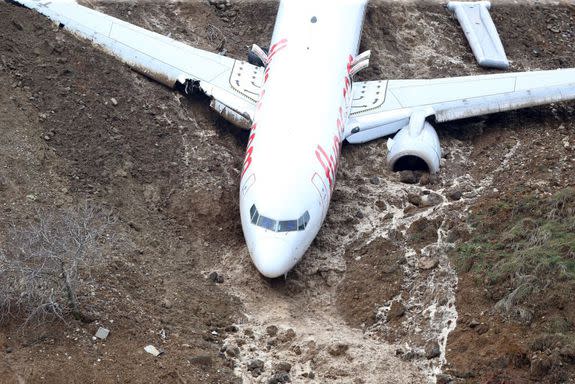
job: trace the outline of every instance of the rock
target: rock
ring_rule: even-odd
[[[380,184],[380,180],[379,177],[375,176],[371,178],[370,179],[370,183],[374,185],[378,185]]]
[[[297,355],[298,355],[298,356],[302,354],[302,350],[300,346],[296,345],[292,347],[292,351]]]
[[[169,299],[165,298],[164,298],[161,303],[162,307],[168,309],[172,308],[173,304],[172,303]]]
[[[49,135],[45,135],[44,137],[43,135],[44,140],[49,141],[51,140],[51,137]]]
[[[557,25],[547,25],[547,29],[554,33],[560,33],[561,31],[561,27]]]
[[[7,352],[8,354],[13,352],[13,348],[11,347],[6,347],[5,350],[6,354]]]
[[[451,191],[448,195],[448,198],[453,201],[457,201],[461,199],[463,195],[461,191],[457,190],[453,190],[455,191]]]
[[[408,202],[418,207],[421,207],[422,205],[422,199],[420,196],[413,194],[409,193],[411,194],[408,194],[408,199],[407,197]]]
[[[278,327],[274,325],[269,325],[271,326],[266,327],[266,333],[271,337],[273,337],[277,335],[278,331]]]
[[[435,258],[426,257],[422,257],[418,260],[417,264],[418,268],[424,270],[429,270],[433,269],[437,267],[439,263],[439,260]]]
[[[440,180],[438,174],[430,174],[429,177],[430,184],[433,185],[439,184]]]
[[[356,218],[359,219],[363,219],[364,217],[364,215],[362,211],[360,210],[358,210],[355,215]]]
[[[230,346],[226,348],[225,353],[227,356],[232,357],[239,357],[240,353],[240,349],[236,346]]]
[[[457,378],[463,379],[467,379],[476,377],[477,376],[475,372],[473,371],[461,371],[453,370],[449,372],[451,373],[451,375]]]
[[[431,193],[422,197],[422,205],[425,207],[430,207],[438,205],[442,203],[443,202],[443,198],[439,195],[435,193]]]
[[[430,184],[430,177],[429,173],[425,173],[420,177],[419,184],[423,186]]]
[[[470,329],[471,328],[474,328],[480,325],[481,323],[477,320],[476,319],[472,319],[469,324]]]
[[[216,272],[214,271],[215,272],[211,272],[208,277],[212,282],[220,284],[224,282],[224,277]]]
[[[213,365],[213,361],[211,356],[205,355],[198,355],[200,356],[191,357],[189,360],[191,364],[200,366],[205,367],[210,367]]]
[[[397,301],[393,301],[387,315],[387,319],[389,320],[393,320],[397,319],[401,317],[405,314],[405,307],[401,302]]]
[[[156,357],[162,354],[164,352],[162,351],[157,349],[155,346],[151,345],[147,345],[144,349],[147,353],[151,354]]]
[[[252,359],[247,365],[247,370],[251,373],[253,377],[257,377],[261,375],[261,374],[264,370],[264,363],[262,360],[258,359]]]
[[[330,345],[328,349],[328,353],[332,356],[337,357],[342,355],[346,353],[349,348],[350,347],[346,344],[342,343],[335,343],[337,344]]]
[[[414,172],[409,170],[404,170],[406,171],[402,171],[399,173],[400,181],[407,184],[415,184],[419,181],[418,180]]]
[[[286,383],[291,382],[291,380],[289,374],[285,372],[275,373],[268,381],[268,384],[273,384]]]
[[[274,371],[278,373],[283,372],[289,373],[290,372],[292,367],[290,363],[286,362],[280,362],[274,365]]]
[[[428,360],[433,359],[439,357],[441,353],[439,344],[437,340],[431,340],[426,344],[425,349],[425,356]]]
[[[436,377],[436,383],[439,384],[448,384],[452,382],[453,380],[454,379],[450,376],[445,374],[438,374]]]
[[[239,331],[239,328],[235,325],[230,325],[225,328],[225,331],[229,333],[235,333]]]
[[[294,330],[290,328],[291,329],[289,329],[282,333],[278,336],[278,340],[283,343],[291,342],[292,341],[296,338],[296,334]]]
[[[118,105],[118,101],[114,98],[111,98],[110,100],[113,105],[116,106]]]
[[[99,327],[95,335],[95,337],[105,341],[109,334],[109,329],[103,327]]]
[[[489,326],[485,324],[481,324],[477,326],[475,330],[479,335],[482,335],[488,332],[489,330]]]
[[[531,358],[530,374],[532,378],[541,378],[549,372],[552,367],[552,361],[550,357],[543,354],[538,354]]]
[[[18,30],[22,31],[24,29],[23,26],[18,20],[12,19],[12,23]]]

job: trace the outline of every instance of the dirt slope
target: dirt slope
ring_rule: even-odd
[[[93,276],[81,296],[98,318],[93,324],[56,322],[32,329],[19,327],[17,318],[0,330],[0,382],[177,382],[278,382],[286,370],[292,382],[391,383],[432,383],[442,368],[448,375],[438,379],[474,382],[569,382],[573,377],[573,361],[568,354],[553,356],[555,346],[531,348],[526,336],[550,333],[543,316],[564,317],[563,335],[572,335],[574,321],[571,301],[549,312],[534,310],[535,321],[522,325],[494,311],[496,296],[484,295],[483,270],[458,268],[461,244],[473,243],[483,228],[473,229],[467,213],[488,211],[505,199],[512,205],[531,195],[543,199],[574,184],[575,132],[572,103],[545,107],[437,126],[445,153],[439,178],[423,176],[417,184],[406,184],[385,168],[386,141],[344,147],[336,190],[325,226],[300,265],[283,281],[268,281],[257,275],[245,247],[238,215],[238,177],[248,136],[211,113],[205,100],[189,100],[144,78],[28,10],[0,2],[0,146],[3,154],[0,158],[1,240],[8,226],[33,221],[38,207],[67,207],[88,198],[111,209],[119,218],[118,232],[126,241]],[[439,3],[374,2],[369,7],[362,46],[373,50],[372,66],[360,76],[365,79],[450,76],[489,72],[477,68],[459,27]],[[165,4],[85,1],[90,6],[205,49],[243,58],[252,42],[266,47],[271,35],[276,3],[169,2]],[[524,7],[494,1],[493,14],[515,71],[575,66],[575,13],[571,1],[547,6],[537,2]],[[107,342],[93,341],[92,336],[100,324],[112,330]],[[166,350],[158,359],[143,351],[148,343]],[[503,219],[491,224],[492,233],[510,228]],[[510,287],[510,280],[487,288],[494,292]],[[207,276],[217,270],[224,282],[214,283]]]

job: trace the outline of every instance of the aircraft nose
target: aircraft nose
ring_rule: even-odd
[[[251,256],[256,267],[262,275],[271,278],[278,277],[288,272],[294,266],[294,260],[291,249],[288,242],[282,239],[270,237],[268,238],[261,238],[254,244],[254,248]]]

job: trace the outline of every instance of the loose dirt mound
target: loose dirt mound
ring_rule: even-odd
[[[545,320],[522,325],[491,313],[495,303],[485,299],[482,283],[465,271],[455,274],[453,250],[475,235],[467,221],[468,212],[484,211],[506,195],[547,196],[574,184],[575,129],[572,104],[545,107],[437,126],[445,153],[439,178],[422,176],[417,184],[406,184],[385,168],[386,141],[344,147],[338,182],[325,226],[305,257],[285,281],[266,281],[252,266],[243,239],[238,212],[238,178],[248,134],[229,125],[209,110],[206,100],[189,100],[144,78],[26,9],[0,2],[0,81],[4,86],[0,94],[0,197],[2,201],[0,241],[8,225],[31,222],[38,206],[66,207],[88,199],[110,208],[119,218],[118,234],[125,239],[122,250],[108,256],[107,266],[97,271],[81,296],[98,318],[95,323],[54,323],[31,329],[17,328],[18,318],[1,329],[2,382],[226,382],[284,380],[287,373],[293,382],[422,383],[434,380],[441,367],[458,380],[480,382],[552,381],[573,373],[573,360],[549,358],[554,348],[541,344],[530,350],[520,335],[549,333]],[[458,25],[438,2],[421,4],[391,2],[370,4],[362,46],[373,51],[371,68],[361,74],[364,79],[452,76],[487,72],[477,68]],[[250,44],[268,45],[277,4],[209,2],[121,3],[86,1],[88,5],[201,48],[243,58]],[[514,6],[494,1],[493,15],[515,70],[575,67],[574,10],[570,4]],[[564,335],[573,334],[573,310],[562,312]],[[112,330],[106,342],[91,339],[99,325]],[[143,351],[149,343],[166,351],[157,359]],[[217,283],[207,277],[214,270],[224,279]],[[486,327],[469,326],[473,319]]]

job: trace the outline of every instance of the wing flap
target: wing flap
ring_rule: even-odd
[[[385,94],[383,99],[374,92],[378,82],[354,83],[354,104],[350,119],[352,127],[346,133],[358,135],[364,130],[378,130],[357,136],[371,139],[394,133],[401,128],[399,121],[405,122],[414,112],[424,111],[427,116],[435,116],[437,121],[442,122],[523,108],[575,99],[575,68],[544,71],[540,71],[422,80],[389,80],[385,88]],[[369,94],[372,101],[360,105],[356,100],[362,101],[361,96]]]
[[[575,100],[575,68],[568,69],[473,76],[440,79],[404,80],[392,80],[385,82],[362,82],[353,84],[354,102],[345,135],[349,143],[360,143],[393,134],[408,124],[413,113],[422,113],[426,116],[435,116],[436,121],[443,122],[482,115],[571,100]],[[385,89],[383,98],[376,91]],[[385,87],[380,86],[385,83]]]

